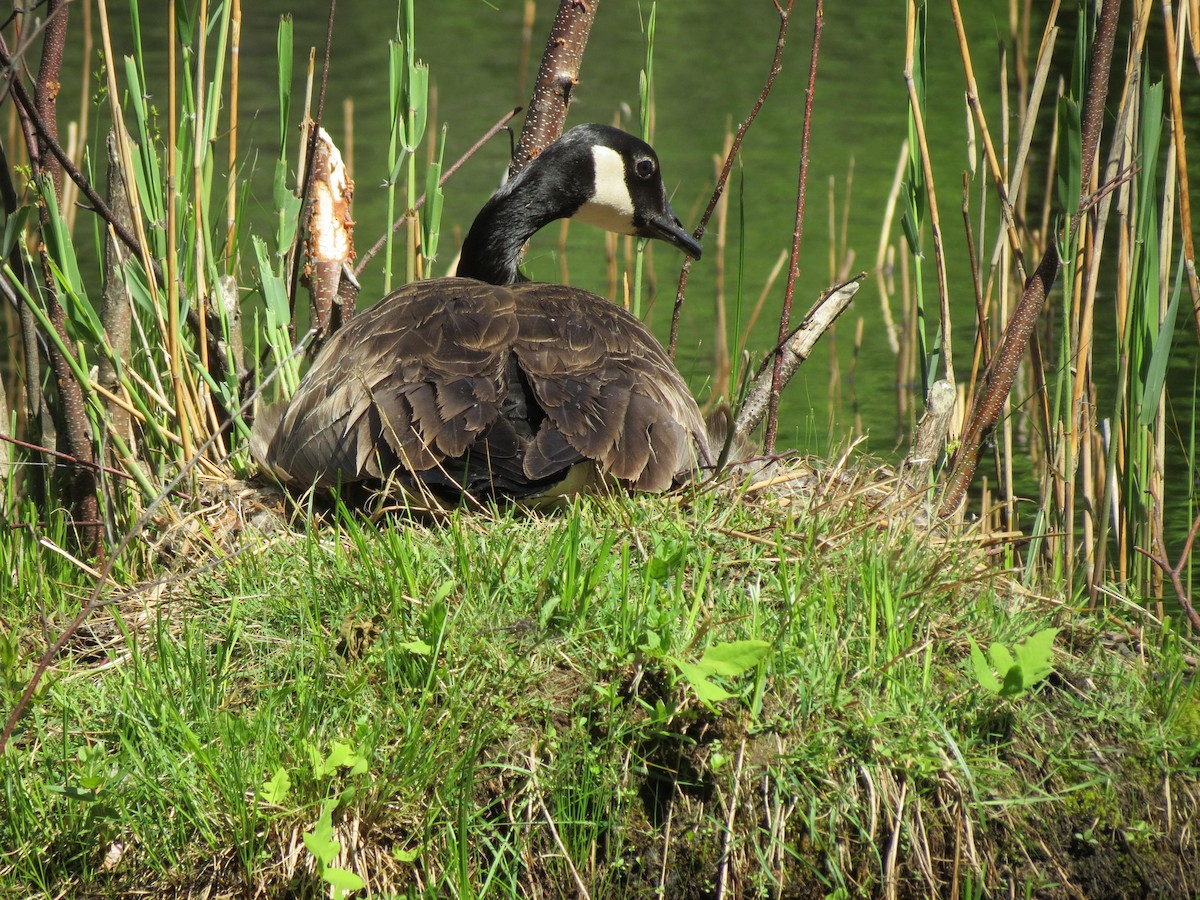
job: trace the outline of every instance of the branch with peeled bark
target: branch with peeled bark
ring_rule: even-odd
[[[301,278],[310,290],[316,348],[352,316],[359,287],[350,268],[354,256],[353,221],[350,214],[354,185],[348,174],[339,151],[324,128],[318,128],[313,155],[308,205],[302,218],[306,238],[304,267]]]
[[[578,82],[582,58],[599,0],[560,0],[559,8],[551,28],[522,130],[508,172],[510,178],[522,169],[545,148],[561,135],[574,87]]]
[[[900,474],[900,483],[904,490],[911,494],[919,494],[928,490],[933,467],[943,452],[955,408],[956,393],[954,385],[948,380],[939,380],[932,385],[927,395],[924,413],[915,430],[911,447],[901,467]]]
[[[115,360],[127,359],[129,354],[132,320],[131,297],[124,278],[123,257],[114,232],[106,228],[103,265],[105,278],[100,312],[101,323],[113,358],[102,354],[98,364],[97,382],[112,394],[120,394],[122,389]],[[132,230],[132,220],[126,183],[117,148],[115,133],[110,129],[106,141],[108,160],[108,200],[110,207],[126,228]],[[131,413],[115,403],[111,409],[112,428],[131,448],[137,446],[130,439]]]
[[[809,356],[818,340],[834,323],[847,308],[860,287],[865,274],[836,287],[814,304],[797,328],[777,350],[783,386],[787,384],[800,366]],[[754,431],[766,416],[771,399],[774,370],[773,360],[777,354],[773,354],[755,379],[738,414],[734,427],[736,436],[744,438]]]

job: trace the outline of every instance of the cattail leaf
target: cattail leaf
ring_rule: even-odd
[[[1142,387],[1142,396],[1143,400],[1139,414],[1139,424],[1148,428],[1157,416],[1159,400],[1163,393],[1173,340],[1182,288],[1184,268],[1184,258],[1181,250],[1180,258],[1175,285],[1155,341]]]

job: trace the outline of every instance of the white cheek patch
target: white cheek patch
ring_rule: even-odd
[[[593,194],[571,218],[615,233],[634,234],[634,208],[625,177],[625,165],[623,157],[616,151],[608,147],[597,146],[592,148],[595,170],[595,185]]]

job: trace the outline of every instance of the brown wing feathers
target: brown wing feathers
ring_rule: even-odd
[[[432,468],[446,458],[460,455],[495,419],[504,396],[504,370],[517,327],[511,294],[505,289],[461,279],[445,279],[416,283],[398,291],[355,318],[322,349],[285,414],[267,452],[271,462],[292,481],[324,486],[386,477],[396,465],[418,472]]]
[[[566,441],[586,457],[597,461],[603,470],[641,490],[660,491],[686,479],[698,465],[710,463],[704,422],[685,383],[654,337],[639,320],[601,297],[558,285],[532,284],[516,286],[519,335],[515,351],[549,420]]]
[[[601,470],[641,490],[661,491],[688,478],[697,465],[710,462],[703,421],[687,388],[658,343],[640,321],[604,299],[577,289],[539,283],[497,287],[466,279],[449,279],[411,284],[357,317],[325,346],[287,410],[267,452],[268,461],[291,482],[324,486],[361,481],[384,482],[396,469],[404,481],[420,481],[439,494],[455,496],[463,491],[521,497],[541,490],[565,477],[570,466],[592,459]]]

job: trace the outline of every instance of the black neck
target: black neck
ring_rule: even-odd
[[[491,197],[477,216],[463,244],[457,275],[503,285],[529,280],[519,271],[518,262],[523,245],[540,229],[554,220],[573,215],[593,193],[594,175],[590,154],[585,155],[583,164],[564,158],[567,154],[551,151],[552,147],[530,163]]]

